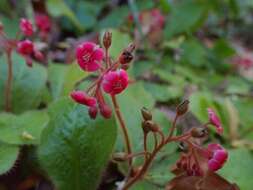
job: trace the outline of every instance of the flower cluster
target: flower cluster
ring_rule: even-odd
[[[42,53],[37,49],[32,41],[28,39],[26,39],[17,42],[17,52],[25,58],[26,62],[26,63],[30,68],[32,65],[32,59],[33,57],[38,60],[41,61],[45,58],[44,57]],[[20,30],[25,37],[31,37],[35,31],[33,26],[31,22],[27,19],[23,18],[20,21]]]
[[[77,103],[85,105],[89,107],[89,114],[92,119],[96,118],[98,111],[105,118],[110,118],[112,113],[111,107],[106,103],[104,96],[104,92],[112,96],[114,96],[122,92],[127,88],[129,80],[128,75],[125,69],[127,69],[129,64],[133,57],[132,54],[135,46],[131,45],[122,52],[117,60],[113,62],[113,60],[109,57],[108,53],[111,43],[111,33],[106,32],[104,36],[103,42],[105,49],[102,48],[98,45],[92,42],[85,42],[79,45],[76,50],[76,54],[77,62],[81,69],[88,72],[92,72],[99,71],[97,79],[94,82],[86,91],[86,92],[78,90],[71,93],[71,98],[77,102]]]
[[[47,15],[43,14],[36,14],[35,17],[35,23],[37,27],[39,32],[39,36],[43,39],[46,39],[51,29],[51,24],[52,26],[50,19]]]
[[[207,133],[207,125],[202,126],[204,127],[199,128],[195,128],[191,129],[190,133],[191,135],[191,139],[187,139],[186,141],[182,141],[187,144],[189,148],[187,153],[183,153],[179,159],[176,164],[176,171],[185,172],[190,176],[203,176],[205,172],[210,171],[214,172],[222,168],[228,157],[228,153],[221,145],[217,144],[210,144],[205,148],[201,147],[196,139],[205,137]],[[209,122],[208,124],[213,124],[216,128],[217,133],[221,134],[223,131],[219,118],[211,108],[208,108]]]

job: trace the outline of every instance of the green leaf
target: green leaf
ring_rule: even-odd
[[[205,64],[207,62],[206,57],[206,53],[204,48],[200,43],[199,41],[192,39],[191,40],[185,41],[182,45],[183,53],[182,57],[182,61],[186,63],[189,63],[194,66],[201,66]]]
[[[76,82],[87,76],[87,72],[85,72],[82,70],[81,70],[77,64],[66,65],[56,64],[50,64],[49,67],[49,79],[51,92],[53,99],[56,99],[61,97],[62,96],[67,96],[74,88]]]
[[[42,131],[46,126],[49,120],[49,119],[46,113],[41,111],[30,111],[24,113],[20,115],[16,115],[9,113],[1,113],[0,116],[0,140],[3,142],[10,144],[22,145],[25,144],[39,144],[40,142],[40,136]]]
[[[253,167],[252,163],[253,157],[251,153],[245,149],[238,149],[236,150],[230,150],[229,153],[229,159],[222,169],[221,169],[219,173],[223,176],[230,181],[235,183],[243,190],[251,189],[253,185],[253,181],[248,178],[253,175]]]
[[[0,175],[1,175],[9,171],[14,165],[18,157],[19,149],[19,147],[18,146],[10,145],[2,143],[0,143]]]
[[[95,190],[98,184],[102,172],[109,158],[115,143],[117,131],[116,124],[114,119],[104,120],[100,116],[95,120],[91,120],[89,117],[87,107],[76,104],[69,99],[65,98],[57,101],[50,106],[49,112],[51,119],[47,129],[43,132],[42,139],[42,143],[39,148],[38,154],[40,163],[54,183],[58,189],[65,190],[82,190],[84,189]]]
[[[178,34],[184,32],[192,32],[198,25],[202,24],[202,19],[204,18],[204,14],[206,9],[206,7],[204,3],[195,2],[191,1],[180,1],[182,2],[178,3],[171,7],[171,16],[167,23],[165,30],[166,37],[169,38],[173,36],[174,34]]]
[[[176,98],[181,97],[179,96],[183,95],[183,88],[179,88],[174,86],[163,85],[152,83],[144,83],[144,86],[145,88],[153,97],[155,99],[158,101],[165,101]]]
[[[70,20],[79,30],[83,30],[82,26],[74,13],[68,6],[64,1],[65,0],[48,0],[47,2],[46,0],[47,9],[50,13],[53,16],[57,17],[61,16],[65,16],[70,19]]]
[[[13,53],[13,70],[12,95],[11,99],[12,111],[15,113],[20,113],[26,110],[37,108],[41,101],[43,97],[43,91],[46,87],[47,73],[46,69],[42,66],[38,64],[34,63],[32,68],[28,67],[25,62],[23,58],[15,53]],[[0,110],[3,110],[5,102],[4,103],[5,98],[4,91],[5,93],[5,88],[7,77],[7,65],[6,56],[4,55],[0,57],[0,96],[2,97],[0,100]]]
[[[98,29],[100,30],[105,28],[118,27],[122,24],[127,16],[128,16],[129,10],[127,6],[120,6],[115,9],[114,9],[105,17],[101,20],[100,21],[98,25]]]

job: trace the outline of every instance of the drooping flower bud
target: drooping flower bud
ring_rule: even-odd
[[[106,49],[107,49],[111,46],[112,38],[112,33],[108,31],[107,30],[104,34],[103,39],[103,44]]]
[[[91,108],[90,106],[88,112],[91,119],[95,119],[97,117],[98,109],[96,106],[92,106]]]
[[[44,56],[41,51],[40,51],[36,49],[34,51],[34,57],[39,61],[43,61],[44,57]]]
[[[33,42],[27,39],[28,40],[19,41],[17,45],[17,49],[18,53],[22,54],[23,55],[30,55],[32,54],[34,50],[34,46]]]
[[[142,116],[144,120],[152,120],[152,114],[147,108],[143,107],[141,110]]]
[[[208,152],[209,152],[209,156],[208,167],[211,171],[216,171],[223,167],[224,163],[226,162],[228,157],[228,153],[221,145],[217,144],[209,144],[207,148]]]
[[[216,114],[213,109],[209,108],[208,109],[208,115],[210,124],[211,124],[216,127],[216,130],[218,134],[222,134],[223,132],[223,128],[222,126],[219,118]]]
[[[124,65],[128,65],[133,59],[133,52],[135,48],[135,45],[133,44],[129,44],[129,46],[125,49],[123,50],[119,57],[119,60],[120,64]]]
[[[28,19],[22,18],[20,21],[20,29],[25,36],[32,36],[34,31],[32,23]]]
[[[93,97],[88,96],[85,92],[81,91],[73,91],[71,94],[71,98],[77,102],[78,103],[91,107],[95,106],[97,102],[95,98]]]
[[[83,70],[92,72],[98,70],[101,66],[101,61],[103,60],[104,56],[104,52],[102,48],[99,48],[99,46],[92,42],[85,42],[78,46],[76,50],[76,55],[77,61],[79,65]]]
[[[105,118],[107,119],[111,118],[112,112],[112,110],[109,105],[105,104],[103,104],[99,106],[100,110],[100,114]]]
[[[48,33],[51,29],[51,24],[50,20],[48,16],[44,14],[37,14],[35,17],[35,23],[38,28],[41,32]]]
[[[128,85],[128,77],[127,72],[121,69],[114,71],[110,71],[106,74],[105,74],[103,78],[102,85],[104,91],[109,94],[114,95],[121,93]]]

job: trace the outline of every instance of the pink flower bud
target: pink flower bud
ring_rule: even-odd
[[[32,36],[34,31],[32,24],[28,19],[22,18],[20,21],[20,29],[25,36]]]
[[[44,57],[45,56],[41,53],[43,52],[39,52],[41,51],[35,49],[34,52],[34,56],[37,60],[42,61],[43,61]]]
[[[105,92],[110,94],[113,95],[121,93],[128,85],[128,76],[126,71],[122,69],[115,71],[111,71],[104,75],[102,83],[102,86]]]
[[[213,171],[216,171],[223,167],[224,163],[226,162],[228,157],[228,153],[221,145],[217,144],[209,144],[207,148],[207,150],[209,153],[208,160],[209,158],[208,164],[208,168]]]
[[[17,49],[18,53],[19,53],[23,55],[29,55],[33,53],[34,47],[33,42],[32,42],[29,40],[22,40],[24,41],[19,41],[17,45]]]
[[[95,106],[91,107],[90,106],[88,112],[91,119],[95,119],[97,115],[98,111],[97,107]]]
[[[85,92],[81,91],[73,91],[71,94],[71,98],[77,102],[78,103],[91,107],[95,106],[97,101],[95,101],[97,100],[93,97],[88,96]]]
[[[38,28],[41,32],[45,32],[47,33],[49,32],[51,28],[51,24],[50,20],[48,16],[44,14],[37,14],[35,17],[35,23]]]
[[[108,104],[102,104],[104,105],[100,105],[100,112],[103,117],[107,119],[109,119],[110,118],[112,114],[112,110],[111,110],[110,106],[106,105]]]
[[[219,118],[214,111],[210,108],[208,108],[208,115],[210,124],[214,125],[216,128],[217,133],[221,134],[223,133],[223,129]]]
[[[83,43],[77,47],[76,52],[77,61],[79,65],[83,70],[88,71],[95,71],[99,69],[100,68],[100,64],[104,57],[104,53],[103,49],[98,46],[94,43],[90,42],[87,42]]]

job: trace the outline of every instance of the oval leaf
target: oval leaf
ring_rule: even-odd
[[[105,120],[99,117],[95,120],[91,120],[88,115],[88,112],[86,107],[82,105],[78,105],[67,99],[61,99],[52,105],[49,109],[49,111],[51,118],[48,128],[43,132],[42,139],[42,143],[39,149],[38,153],[41,164],[45,169],[57,188],[63,190],[80,190],[87,189],[91,190],[96,189],[101,174],[108,160],[114,146],[116,138],[116,125],[114,119]]]

